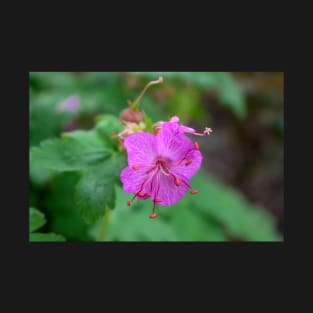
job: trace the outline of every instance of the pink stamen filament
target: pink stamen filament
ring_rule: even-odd
[[[212,131],[212,129],[207,127],[206,127],[204,131],[202,132],[204,133],[195,133],[197,132],[191,133],[192,135],[201,136],[208,136]]]
[[[194,147],[188,150],[187,151],[185,154],[177,163],[173,164],[173,166],[177,166],[181,164],[187,157],[187,156],[190,152],[194,151]],[[191,161],[190,162],[188,165],[192,162],[192,160],[188,160],[187,162]]]
[[[133,165],[132,168],[134,170],[138,170],[142,168],[152,168],[150,167],[154,168],[155,167],[154,163],[153,165]]]
[[[157,171],[157,167],[155,166],[153,166],[155,167],[150,170],[155,170],[155,173],[153,175],[149,175],[144,181],[141,186],[139,191],[135,194],[135,196],[144,197],[150,197],[151,190],[150,189],[150,193],[143,193],[143,191],[144,187],[148,184],[151,179],[152,182],[152,180],[155,175]]]

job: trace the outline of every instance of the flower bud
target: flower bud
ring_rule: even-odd
[[[135,111],[130,108],[125,108],[127,109],[122,110],[119,117],[121,122],[129,122],[138,123],[142,121],[143,120],[143,116],[141,112],[139,111]]]

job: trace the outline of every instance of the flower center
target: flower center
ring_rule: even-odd
[[[169,176],[170,174],[170,172],[167,165],[169,162],[169,160],[166,160],[162,158],[158,158],[155,162],[155,164],[158,168],[164,175]]]
[[[143,199],[151,197],[153,202],[153,209],[150,218],[155,218],[158,216],[155,212],[156,204],[164,202],[159,196],[159,194],[161,179],[158,175],[159,172],[166,176],[171,176],[173,184],[178,187],[183,184],[190,188],[190,183],[181,177],[181,179],[171,171],[171,168],[179,165],[186,160],[185,165],[186,167],[192,163],[192,160],[186,158],[191,150],[188,150],[184,156],[177,162],[174,162],[170,159],[165,157],[159,156],[155,159],[153,163],[148,165],[133,165],[132,169],[136,171],[143,168],[146,168],[145,174],[146,176],[138,191],[134,195],[133,199],[127,201],[128,207],[134,199],[136,197]],[[197,190],[192,190],[191,194],[197,193]]]

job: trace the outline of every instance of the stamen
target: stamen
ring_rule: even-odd
[[[192,189],[190,192],[190,194],[197,194],[199,191],[195,189]]]
[[[158,215],[155,213],[156,203],[155,201],[153,204],[152,215],[151,213],[150,218],[156,218]]]
[[[192,188],[191,187],[190,185],[189,182],[182,178],[181,179],[182,183],[185,184],[188,188]]]
[[[152,219],[159,217],[158,216],[158,214],[156,213],[152,213],[149,217]]]
[[[177,166],[181,164],[187,157],[187,156],[189,153],[193,153],[194,150],[192,149],[188,149],[190,150],[187,150],[185,154],[177,163],[173,164],[173,166]]]
[[[141,197],[150,196],[150,193],[144,193],[143,191],[146,185],[153,179],[155,174],[151,174],[153,175],[148,176],[142,184],[139,190],[136,194],[137,196]],[[149,171],[154,170],[157,172],[157,169],[158,168],[154,167]],[[151,190],[150,191],[151,193]]]
[[[153,201],[156,203],[162,202],[162,199],[158,198],[157,198]]]
[[[211,128],[205,127],[204,134],[207,135],[208,135],[213,132]]]
[[[135,193],[131,200],[127,200],[127,204],[129,207],[134,199],[135,199],[136,195]]]
[[[205,127],[205,129],[201,135],[201,133],[197,133],[195,132],[191,133],[192,135],[201,136],[208,136],[212,131],[212,129],[207,127]]]
[[[159,163],[158,165],[161,171],[164,175],[169,176],[170,174],[170,173],[166,167],[164,167],[162,163]]]
[[[180,184],[180,180],[175,176],[174,182],[176,186],[179,186]]]
[[[188,160],[185,164],[185,166],[187,166],[191,164],[192,162],[191,158],[190,160]]]
[[[200,150],[200,148],[198,142],[197,141],[194,143],[195,147],[196,150]]]
[[[139,165],[141,166],[137,165],[133,165],[132,168],[132,169],[137,170],[139,170],[141,168],[151,168],[152,166],[152,170],[155,166],[154,164],[150,165]],[[151,170],[149,170],[145,173],[147,173]]]

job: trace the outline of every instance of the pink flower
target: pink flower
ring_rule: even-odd
[[[128,155],[128,166],[122,170],[120,177],[123,184],[123,188],[126,193],[134,193],[134,198],[142,200],[151,198],[153,205],[153,214],[150,215],[151,219],[157,217],[155,210],[156,204],[169,206],[175,203],[181,199],[191,187],[189,180],[199,169],[202,161],[202,157],[197,144],[193,144],[191,140],[184,135],[184,129],[174,120],[169,122],[163,122],[162,126],[157,135],[142,132],[131,134],[125,138],[124,142]],[[192,195],[198,192],[196,190],[191,190]],[[127,205],[131,205],[131,200],[129,200]]]
[[[80,103],[80,98],[77,96],[71,96],[60,102],[57,106],[57,111],[61,112],[68,111],[76,111],[79,109]]]

